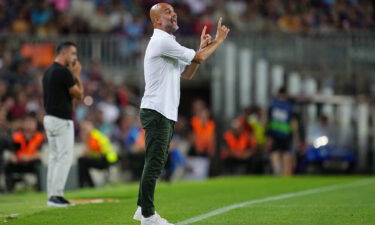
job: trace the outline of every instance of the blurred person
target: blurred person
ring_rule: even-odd
[[[41,26],[45,24],[54,17],[53,16],[53,11],[48,3],[44,1],[38,1],[31,5],[30,14],[30,18],[33,25],[36,26],[37,29]]]
[[[77,48],[75,43],[67,41],[61,43],[57,46],[55,62],[47,69],[43,77],[43,96],[46,115],[43,122],[46,132],[49,145],[48,167],[47,178],[48,206],[63,207],[72,204],[64,198],[64,188],[73,159],[74,143],[74,127],[72,118],[73,112],[73,99],[82,100],[84,95],[82,82],[80,77],[81,65],[77,57]]]
[[[80,125],[81,128],[80,133],[82,142],[85,143],[84,154],[78,159],[79,175],[79,183],[80,187],[84,187],[87,185],[90,187],[94,187],[94,184],[89,172],[89,168],[103,169],[107,169],[113,163],[117,162],[118,158],[117,153],[113,149],[110,139],[94,127],[93,123],[89,121],[82,121]]]
[[[116,142],[120,146],[119,153],[120,156],[123,160],[120,161],[121,169],[125,171],[126,170],[130,168],[130,164],[126,161],[130,160],[128,156],[130,151],[127,144],[127,138],[129,134],[130,130],[134,123],[135,119],[137,115],[135,111],[132,107],[129,106],[125,108],[120,117],[116,123],[116,125],[112,132],[111,137],[112,140]],[[135,174],[132,174],[132,179],[136,179]],[[143,167],[143,163],[142,161],[142,165]],[[142,159],[143,160],[144,156]],[[139,177],[138,180],[139,182]]]
[[[291,32],[297,32],[301,31],[303,27],[300,15],[294,12],[289,11],[285,14],[277,21],[278,25],[282,31]]]
[[[250,127],[253,134],[256,140],[258,147],[263,147],[266,142],[266,128],[267,124],[266,114],[262,108],[258,106],[252,106],[250,109],[250,113],[246,119],[248,121],[246,121]]]
[[[118,119],[120,112],[120,111],[115,101],[115,93],[111,92],[109,93],[108,93],[104,100],[99,102],[97,106],[99,110],[103,112],[103,122],[112,124],[113,123]]]
[[[39,96],[38,96],[33,95],[29,96],[29,99],[26,105],[26,111],[29,113],[36,113],[40,111],[41,111],[41,107],[42,107],[40,103],[40,99]]]
[[[8,191],[11,192],[14,188],[16,180],[15,177],[16,174],[33,173],[37,178],[37,184],[36,188],[39,192],[41,189],[41,179],[40,175],[41,157],[39,152],[44,141],[44,135],[37,130],[37,121],[35,117],[31,115],[29,115],[23,119],[23,129],[15,132],[12,136],[12,148],[16,149],[11,154],[10,162],[5,165],[6,185]]]
[[[128,163],[131,171],[132,172],[133,180],[135,180],[139,181],[142,175],[145,153],[145,131],[146,130],[142,129],[141,123],[138,118],[137,120],[136,118],[133,124],[130,128],[127,136],[124,141],[124,145],[125,145],[127,152]]]
[[[86,21],[88,21],[95,16],[95,7],[96,7],[93,1],[89,0],[76,0],[71,2],[70,10],[69,11],[72,16],[81,18],[85,20]]]
[[[121,144],[123,144],[127,136],[130,129],[133,125],[136,117],[137,117],[136,109],[130,106],[126,107],[125,108],[117,122],[115,128],[112,133],[111,136],[112,139],[117,141]]]
[[[230,16],[234,26],[240,31],[245,32],[247,32],[262,31],[265,26],[266,21],[264,17],[262,16],[258,5],[259,3],[255,1],[251,2],[249,2],[245,7],[246,10],[241,12],[241,14],[235,14],[231,13]]]
[[[130,104],[130,100],[131,94],[127,87],[123,86],[118,86],[116,92],[116,98],[120,107],[126,107]]]
[[[255,153],[255,149],[257,144],[255,139],[249,132],[245,130],[243,125],[241,122],[240,118],[235,118],[231,123],[230,129],[225,132],[223,137],[224,141],[224,147],[221,151],[220,157],[224,162],[225,167],[232,173],[236,173],[240,167],[244,167],[246,172],[250,172],[252,164],[251,158]]]
[[[219,21],[215,40],[211,40],[211,36],[205,33],[206,27],[202,30],[200,47],[197,52],[182,46],[177,42],[172,34],[178,29],[177,20],[177,16],[172,6],[166,3],[157,3],[150,10],[150,18],[154,28],[154,32],[146,49],[144,62],[145,80],[145,92],[141,104],[141,111],[140,116],[142,125],[146,132],[145,136],[146,150],[145,163],[140,184],[139,195],[137,203],[138,207],[133,218],[136,220],[140,220],[142,225],[155,224],[170,224],[156,213],[153,201],[156,181],[161,174],[166,162],[175,122],[177,119],[180,91],[180,77],[188,79],[192,79],[200,65],[209,57],[226,38],[229,31],[227,27],[221,25],[221,17]]]
[[[12,27],[11,25],[12,31],[13,33],[21,35],[25,35],[30,33],[32,29],[32,27],[29,21],[28,9],[27,7],[23,7],[20,11],[17,12],[17,16],[15,20],[12,23]]]
[[[28,101],[26,93],[25,94],[24,90],[20,90],[16,95],[15,101],[14,104],[9,110],[11,120],[19,119],[25,117],[27,114],[27,105]]]
[[[120,53],[125,57],[133,57],[139,54],[140,54],[141,48],[141,38],[144,33],[146,26],[146,18],[142,16],[139,16],[134,18],[123,26],[123,31],[126,35],[127,33],[127,37],[121,44]]]
[[[210,117],[210,113],[208,109],[203,109],[195,116],[191,119],[192,135],[192,148],[190,154],[191,155],[209,157],[213,157],[215,150],[215,134],[216,126],[214,121]]]
[[[164,177],[166,181],[169,181],[177,179],[184,174],[185,170],[189,170],[190,168],[187,163],[186,156],[190,147],[190,142],[188,136],[189,132],[188,125],[188,120],[183,116],[179,115],[178,120],[175,125],[175,130],[171,142],[170,147],[170,151],[168,159],[166,164],[166,168]]]
[[[109,17],[110,23],[113,28],[112,32],[116,32],[115,33],[120,31],[123,24],[132,19],[132,15],[131,14],[125,6],[124,2],[114,0],[116,1],[111,1],[110,6],[110,12]]]
[[[192,116],[197,116],[201,111],[206,109],[207,107],[205,102],[201,99],[197,99],[193,101],[192,105],[191,109],[192,107]]]
[[[111,26],[110,19],[110,18],[107,11],[106,6],[104,3],[99,3],[96,7],[96,11],[92,17],[88,20],[91,28],[93,32],[106,33],[112,30],[113,26]]]
[[[105,121],[105,117],[104,119],[105,113],[106,108],[101,108],[97,107],[94,109],[89,109],[90,113],[94,113],[94,116],[95,120],[92,120],[97,128],[103,133],[107,136],[110,136],[111,134],[114,130],[114,123],[112,122]]]
[[[266,145],[267,150],[271,152],[270,154],[272,167],[274,174],[279,175],[284,175],[288,176],[292,175],[294,163],[292,152],[292,147],[293,137],[296,132],[298,126],[297,122],[293,116],[294,110],[294,105],[288,98],[287,92],[285,87],[281,87],[279,91],[276,98],[272,102],[268,110],[268,126],[267,135],[268,137]]]
[[[214,1],[210,0],[183,0],[184,3],[189,5],[191,13],[194,15],[199,15],[203,14],[206,10],[206,9],[212,5]]]

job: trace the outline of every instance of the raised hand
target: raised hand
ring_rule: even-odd
[[[218,22],[217,30],[215,40],[219,41],[220,42],[224,41],[226,38],[230,30],[229,28],[228,28],[224,25],[222,25],[222,19],[221,16]]]
[[[81,64],[78,60],[70,66],[69,69],[74,76],[79,76],[82,68]]]
[[[201,34],[200,49],[202,49],[208,45],[211,44],[212,38],[210,34],[206,34],[207,26],[204,26],[204,27]]]

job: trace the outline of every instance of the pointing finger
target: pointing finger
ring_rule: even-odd
[[[202,31],[201,38],[202,40],[206,34],[207,25],[206,27],[205,25]]]
[[[222,22],[222,18],[221,16],[218,22],[218,29],[220,29]]]

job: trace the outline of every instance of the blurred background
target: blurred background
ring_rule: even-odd
[[[175,35],[182,45],[197,49],[202,28],[207,25],[209,33],[214,36],[218,18],[223,17],[225,24],[231,28],[228,40],[200,69],[192,81],[182,81],[179,116],[171,146],[169,160],[162,178],[168,181],[187,179],[205,179],[211,176],[250,174],[292,175],[297,174],[364,174],[375,173],[374,79],[375,65],[375,0],[366,0],[170,0],[178,16],[179,29]],[[144,133],[139,122],[139,105],[144,90],[143,67],[143,54],[153,30],[148,17],[149,7],[160,1],[148,0],[0,0],[0,191],[7,192],[32,186],[40,190],[45,190],[48,145],[43,131],[42,120],[44,115],[41,82],[45,69],[53,62],[56,44],[69,39],[77,43],[86,96],[82,102],[75,102],[76,159],[69,176],[68,189],[89,186],[100,186],[110,182],[138,181],[142,172],[144,151]],[[104,168],[89,168],[89,179],[82,170],[85,157],[98,157],[107,146],[93,145],[89,134],[93,129],[98,130],[119,158]],[[272,146],[274,134],[281,126],[274,126],[279,117],[284,117],[275,108],[281,101],[291,106],[286,124],[290,139],[286,140],[288,151],[275,156]]]

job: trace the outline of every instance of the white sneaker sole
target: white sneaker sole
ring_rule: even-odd
[[[71,205],[69,204],[60,204],[48,201],[47,204],[48,206],[53,207],[67,207]]]

